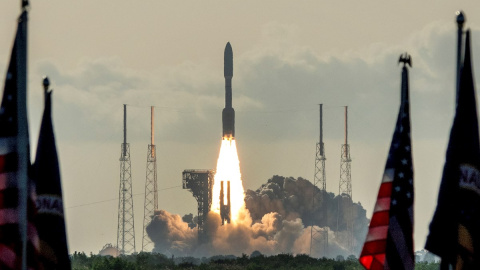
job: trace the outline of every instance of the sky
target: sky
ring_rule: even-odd
[[[42,76],[49,75],[52,84],[54,124],[60,161],[70,252],[79,251],[96,254],[107,243],[116,244],[120,147],[123,140],[123,104],[127,104],[128,141],[131,151],[137,251],[141,246],[147,148],[150,141],[150,106],[155,106],[155,134],[160,208],[179,215],[196,212],[197,204],[191,193],[181,187],[182,171],[186,169],[215,169],[221,142],[221,111],[224,106],[223,51],[227,42],[232,44],[234,58],[233,103],[236,113],[236,137],[244,189],[256,189],[274,175],[302,177],[313,181],[316,144],[319,136],[319,103],[323,104],[324,139],[326,155],[327,191],[338,193],[341,145],[344,139],[344,105],[349,109],[348,138],[351,154],[353,200],[362,204],[371,216],[384,168],[400,102],[400,67],[397,63],[400,53],[409,52],[414,66],[410,70],[412,140],[415,180],[415,249],[423,248],[436,201],[449,133],[454,114],[456,35],[455,11],[462,10],[466,13],[466,26],[472,30],[473,65],[476,78],[480,78],[480,16],[474,17],[480,8],[478,1],[402,1],[397,3],[375,0],[366,2],[350,0],[342,1],[227,1],[221,0],[147,1],[79,1],[32,1],[29,18],[28,103],[32,156],[36,145],[43,107]],[[5,74],[16,29],[16,20],[20,12],[20,1],[1,1],[0,6],[0,74]]]

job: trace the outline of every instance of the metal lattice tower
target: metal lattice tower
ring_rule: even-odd
[[[339,230],[339,222],[340,208],[345,210],[344,216],[345,216],[347,236],[346,242],[347,246],[351,251],[354,246],[353,239],[353,205],[352,194],[351,171],[351,167],[350,148],[348,142],[348,106],[345,106],[345,143],[341,147],[340,179],[339,184],[339,196],[338,205],[337,228],[337,233]]]
[[[212,191],[214,180],[214,170],[184,170],[182,174],[183,189],[190,189],[198,204],[198,238],[200,243],[205,243],[208,238],[204,229],[204,225],[209,211],[212,203]]]
[[[132,192],[132,187],[131,166],[129,145],[126,141],[126,135],[127,131],[126,126],[126,104],[124,104],[124,141],[121,146],[120,169],[119,203],[118,208],[118,218],[117,241],[117,246],[120,255],[129,254],[136,252],[135,247],[134,215]]]
[[[143,230],[142,247],[142,251],[152,251],[154,247],[153,243],[147,233],[146,228],[150,223],[154,215],[154,211],[158,209],[158,200],[157,177],[156,152],[156,148],[154,142],[154,108],[152,105],[151,110],[151,143],[148,147],[146,173],[145,190],[144,209]]]
[[[325,163],[326,159],[324,151],[323,134],[323,104],[319,104],[320,118],[320,132],[319,141],[316,145],[315,170],[313,187],[312,206],[312,212],[316,214],[316,208],[323,206],[322,217],[325,221],[328,224],[327,215],[328,208],[323,205],[327,202],[323,199],[326,194],[326,184]],[[314,228],[314,222],[312,222],[311,231],[310,253],[311,257],[315,253],[320,254],[321,252],[324,256],[328,256],[328,226],[321,230],[318,227]]]

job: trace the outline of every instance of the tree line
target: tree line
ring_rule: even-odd
[[[218,270],[222,269],[233,270],[254,270],[273,269],[278,270],[295,269],[306,270],[315,269],[338,270],[363,270],[356,257],[352,255],[345,258],[341,255],[334,259],[323,258],[317,259],[304,254],[295,255],[289,254],[281,254],[269,256],[264,256],[258,252],[254,252],[249,256],[245,254],[239,257],[231,255],[225,256],[221,255],[208,258],[180,257],[167,257],[165,254],[141,252],[137,254],[116,257],[96,255],[91,254],[88,256],[82,252],[76,252],[71,255],[72,269],[75,270],[142,270],[165,269],[194,269],[205,270],[209,269]],[[422,270],[431,270],[440,268],[438,263],[420,262],[416,264],[415,269]]]

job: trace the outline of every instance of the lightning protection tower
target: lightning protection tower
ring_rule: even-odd
[[[124,141],[121,146],[120,169],[119,203],[118,206],[118,218],[117,241],[117,245],[120,255],[129,254],[136,252],[135,247],[134,217],[132,190],[131,166],[129,145],[126,139],[127,130],[126,123],[126,104],[124,104]]]
[[[346,223],[346,229],[347,235],[346,244],[349,249],[352,250],[354,246],[353,239],[353,205],[352,194],[351,171],[351,167],[350,148],[348,142],[348,106],[345,106],[345,143],[341,147],[340,179],[339,184],[339,196],[337,212],[337,233],[339,230],[339,223],[340,215],[343,214],[343,219]]]
[[[323,104],[319,104],[320,115],[319,120],[320,132],[319,141],[316,145],[315,170],[313,187],[312,202],[312,219],[311,232],[310,253],[310,257],[314,254],[322,254],[326,257],[328,254],[328,223],[327,214],[328,208],[324,204],[328,201],[323,198],[327,195],[326,190],[326,184],[325,163],[326,159],[324,151],[323,134]],[[320,208],[321,217],[327,225],[322,229],[314,226],[315,216],[317,216],[319,208]]]
[[[142,247],[142,251],[152,251],[154,246],[146,231],[146,228],[151,221],[155,210],[158,210],[158,201],[157,178],[156,151],[156,148],[154,142],[154,108],[155,107],[151,106],[151,142],[148,146],[147,156],[146,175],[145,188],[144,211],[143,230]]]

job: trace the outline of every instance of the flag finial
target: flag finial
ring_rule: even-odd
[[[463,12],[463,11],[460,10],[456,12],[456,14],[457,20],[456,18],[457,23],[461,28],[466,20],[465,16]]]
[[[44,88],[44,92],[45,96],[50,92],[52,91],[49,89],[50,85],[50,81],[48,77],[49,76],[45,76],[43,79],[42,83]]]
[[[49,85],[50,87],[50,82],[48,76],[45,76],[43,80],[43,86],[45,91],[48,91]]]
[[[411,68],[412,66],[412,62],[411,57],[406,51],[405,53],[400,55],[398,63],[403,63],[405,67],[408,64]]]

